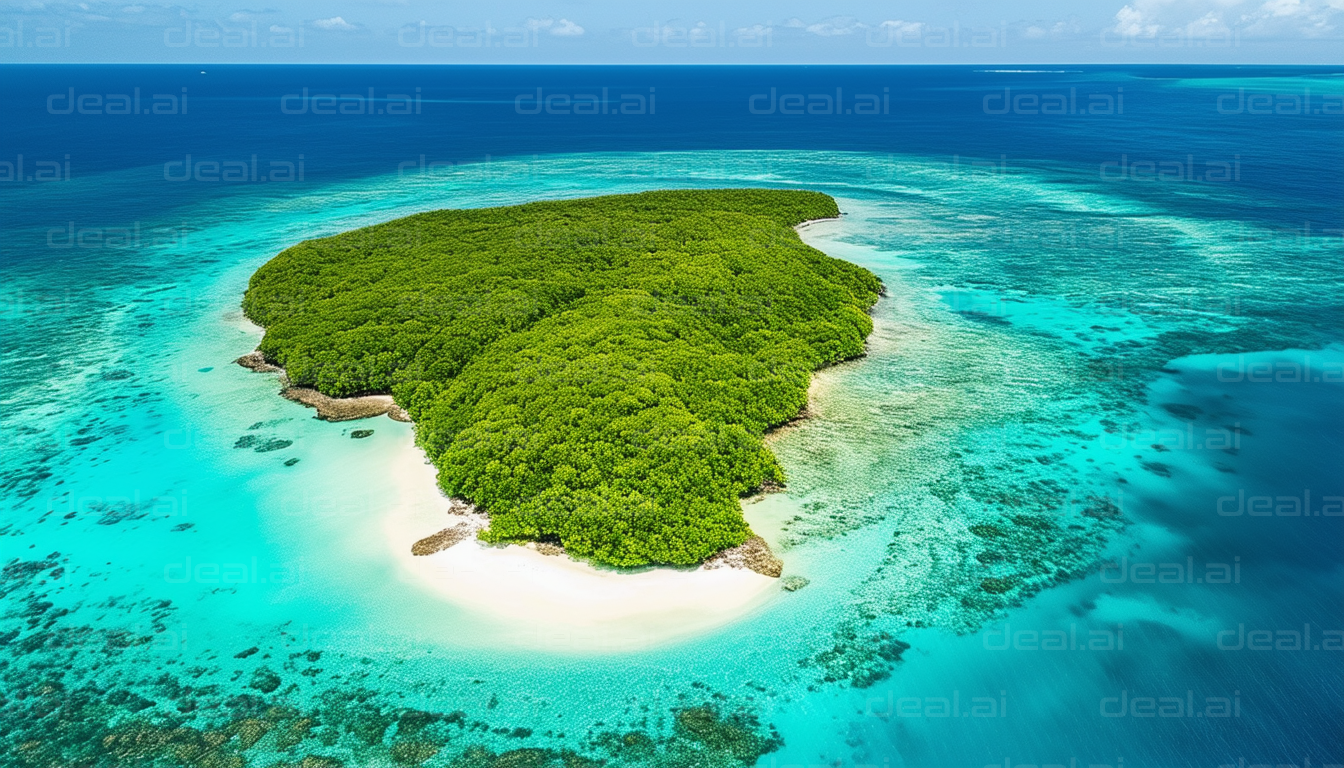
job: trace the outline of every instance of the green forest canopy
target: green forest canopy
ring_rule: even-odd
[[[254,273],[243,301],[244,313],[267,330],[259,348],[268,360],[283,366],[292,382],[334,396],[389,392],[415,421],[417,439],[437,468],[443,491],[475,503],[492,518],[483,539],[561,541],[569,553],[608,565],[693,564],[750,538],[739,498],[768,481],[783,483],[783,472],[761,439],[767,430],[796,416],[806,404],[811,371],[861,354],[881,284],[873,273],[804,245],[792,227],[803,221],[840,215],[834,199],[817,192],[745,189],[664,191],[471,210],[434,211],[292,246]]]

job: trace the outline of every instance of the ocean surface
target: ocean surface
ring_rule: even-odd
[[[584,757],[619,766],[1115,767],[1344,765],[1344,69],[1280,67],[630,67],[0,66],[0,564],[0,765],[508,766],[581,765]],[[444,504],[430,489],[406,499],[413,427],[385,419],[332,425],[276,395],[275,379],[231,364],[261,337],[238,310],[250,273],[290,244],[421,211],[659,189],[732,187],[812,188],[836,197],[845,216],[804,230],[807,243],[873,270],[886,282],[867,356],[818,373],[811,416],[768,439],[790,477],[787,491],[746,503],[747,518],[808,584],[711,633],[639,651],[523,647],[404,580],[382,529],[394,506]]]

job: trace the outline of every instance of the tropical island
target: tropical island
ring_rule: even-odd
[[[467,210],[439,210],[297,244],[257,269],[242,300],[245,315],[266,330],[252,365],[282,368],[291,384],[327,398],[388,397],[415,424],[416,440],[437,469],[437,483],[448,496],[474,504],[490,521],[477,535],[488,543],[539,542],[596,564],[623,567],[697,564],[754,538],[739,505],[743,495],[784,484],[783,471],[763,441],[766,431],[796,418],[806,405],[812,371],[862,354],[882,284],[871,272],[805,245],[794,228],[805,221],[839,217],[838,205],[827,195],[810,191],[739,189],[664,191]]]

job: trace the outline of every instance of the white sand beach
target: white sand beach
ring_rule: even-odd
[[[407,588],[427,591],[495,626],[495,636],[518,647],[580,652],[635,650],[675,642],[738,620],[780,594],[779,580],[744,569],[731,568],[683,570],[662,568],[633,572],[601,570],[561,555],[546,555],[525,546],[493,547],[471,538],[432,555],[412,556],[412,544],[451,525],[458,516],[447,514],[448,500],[439,495],[434,482],[435,472],[418,448],[411,446],[394,464],[395,482],[402,496],[385,517],[384,533]]]

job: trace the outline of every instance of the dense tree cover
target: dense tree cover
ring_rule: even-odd
[[[831,197],[806,191],[713,190],[653,192],[487,209],[435,211],[296,245],[271,260],[253,275],[242,305],[247,316],[267,329],[259,349],[294,381],[336,397],[388,391],[416,422],[417,440],[437,467],[442,490],[480,505],[491,517],[488,540],[558,540],[575,555],[617,566],[694,563],[750,537],[738,498],[766,481],[783,482],[782,471],[760,438],[768,428],[791,419],[805,406],[811,371],[861,353],[881,283],[872,273],[804,245],[791,227],[803,221],[839,215]]]

